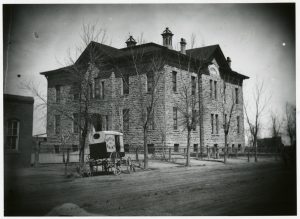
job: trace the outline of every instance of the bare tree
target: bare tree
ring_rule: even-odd
[[[90,126],[93,120],[93,113],[91,112],[91,108],[93,96],[93,74],[95,73],[95,69],[100,69],[104,64],[105,54],[97,46],[96,42],[104,43],[106,39],[106,29],[98,28],[96,24],[82,24],[82,32],[80,36],[82,44],[75,48],[75,56],[69,51],[66,61],[68,66],[60,69],[61,80],[64,80],[66,84],[71,85],[71,90],[68,96],[65,100],[61,100],[61,91],[58,87],[54,99],[48,92],[48,98],[45,98],[31,83],[24,86],[31,91],[35,97],[37,97],[41,102],[40,107],[46,107],[48,120],[51,114],[58,114],[72,121],[78,128],[77,132],[72,133],[72,136],[78,135],[79,145],[79,157],[81,170],[84,164],[84,159],[85,155],[84,152],[86,141]],[[59,131],[61,135],[66,131],[68,131],[63,129]],[[76,60],[79,53],[80,57]],[[75,113],[77,116],[73,117]]]
[[[235,93],[233,91],[229,86],[228,88],[226,83],[230,82],[229,81],[229,77],[223,76],[223,86],[220,86],[221,106],[221,110],[223,121],[224,141],[224,163],[228,162],[227,161],[228,155],[228,136],[230,131],[232,120],[233,113],[235,109],[236,103]]]
[[[286,117],[286,129],[288,136],[289,134],[290,142],[291,146],[295,147],[296,145],[296,109],[295,105],[294,105],[287,103],[286,102],[286,107],[285,111]]]
[[[281,132],[282,124],[283,124],[283,120],[281,120],[277,114],[273,112],[271,112],[271,126],[272,124],[271,131],[272,137],[276,138],[280,136]]]
[[[254,106],[249,106],[248,110],[245,104],[244,106],[245,110],[246,120],[249,126],[249,128],[253,141],[253,145],[255,158],[255,162],[257,162],[257,138],[259,131],[261,128],[261,120],[262,114],[264,111],[268,103],[270,98],[266,97],[265,93],[264,84],[263,82],[259,83],[257,82],[255,86],[253,94]],[[250,108],[254,110],[252,115],[251,116],[248,112]]]
[[[199,131],[200,159],[203,159],[204,137],[203,118],[204,110],[203,99],[204,101],[202,83],[203,74],[207,71],[207,67],[209,63],[207,59],[208,52],[204,50],[197,51],[197,52],[193,51],[196,41],[196,37],[193,33],[191,36],[191,45],[190,50],[187,55],[188,56],[188,60],[187,67],[189,73],[191,69],[197,74],[198,84],[198,115]],[[181,66],[180,58],[178,58],[180,64]]]
[[[144,169],[148,169],[148,136],[149,126],[153,127],[155,125],[154,122],[155,109],[159,98],[158,89],[159,83],[163,74],[165,61],[161,53],[146,52],[143,46],[134,46],[129,48],[130,54],[128,57],[127,61],[129,65],[129,70],[135,78],[135,86],[137,94],[137,99],[138,105],[136,106],[136,110],[138,113],[138,119],[139,123],[142,128],[143,132],[143,138],[144,160]],[[123,83],[128,80],[125,80],[126,74],[120,69],[115,65],[117,71],[119,71],[123,79]],[[144,42],[142,34],[138,42]],[[124,85],[129,87],[129,83]]]
[[[178,101],[176,101],[176,107],[180,113],[179,118],[179,125],[183,127],[187,132],[187,151],[186,162],[186,166],[190,166],[190,149],[191,131],[196,129],[196,125],[198,124],[198,116],[199,114],[197,112],[198,100],[195,93],[192,93],[192,81],[184,83],[185,80],[180,80],[183,82],[180,89],[179,90],[179,94]]]

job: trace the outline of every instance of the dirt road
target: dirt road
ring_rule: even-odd
[[[225,165],[221,163],[205,161],[198,162],[199,166],[185,167],[176,165],[159,168],[149,171],[144,171],[116,176],[109,175],[84,178],[78,178],[66,179],[63,175],[63,167],[55,166],[24,169],[18,173],[18,177],[6,175],[5,184],[5,215],[46,215],[53,207],[66,203],[74,203],[89,213],[105,215],[137,215],[144,216],[149,215],[154,216],[159,215],[163,216],[170,215],[174,216],[183,215],[290,215],[296,215],[296,181],[293,170],[284,167],[281,162],[276,162],[272,159],[258,163],[234,162]]]

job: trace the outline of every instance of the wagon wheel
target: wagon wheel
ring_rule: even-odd
[[[119,175],[121,172],[121,157],[119,153],[120,152],[112,152],[110,155],[110,159],[114,165],[114,171],[113,171],[115,175]]]

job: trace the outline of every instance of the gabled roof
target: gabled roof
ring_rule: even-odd
[[[124,48],[119,49],[103,44],[92,41],[87,47],[74,64],[83,63],[87,63],[90,48],[101,54],[101,58],[108,60],[112,60],[119,64],[121,59],[125,60],[132,55],[132,53],[142,50],[143,54],[163,53],[168,56],[178,57],[179,54],[181,58],[187,59],[191,56],[194,58],[203,60],[206,62],[211,62],[215,58],[222,69],[226,72],[228,72],[244,79],[250,78],[246,76],[238,73],[231,70],[221,49],[219,45],[214,45],[208,46],[192,49],[186,50],[186,56],[178,51],[172,50],[166,47],[152,42]],[[66,71],[73,66],[68,66],[66,67],[41,73],[41,74],[46,76],[53,73]]]
[[[12,102],[19,102],[30,103],[34,103],[34,98],[29,96],[14,95],[10,94],[4,94],[4,99],[5,103],[6,101],[10,102],[14,101]]]

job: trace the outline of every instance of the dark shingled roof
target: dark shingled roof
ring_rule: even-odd
[[[13,101],[14,102],[21,102],[30,103],[34,103],[34,99],[33,97],[25,96],[16,95],[8,94],[4,94],[4,102],[8,101],[9,102]]]
[[[179,55],[187,57],[191,55],[191,56],[196,58],[203,59],[207,62],[210,62],[215,56],[218,63],[223,70],[244,79],[250,78],[246,76],[231,70],[221,49],[219,45],[214,45],[208,46],[192,49],[186,50],[186,55],[181,54],[179,51],[171,50],[166,47],[152,42],[139,45],[131,47],[127,47],[119,49],[99,43],[92,41],[87,47],[84,51],[79,57],[76,62],[77,63],[84,60],[90,47],[97,50],[97,51],[101,51],[101,55],[105,58],[117,60],[131,56],[132,52],[136,52],[138,50],[142,50],[144,54],[148,54],[152,53],[161,52],[172,55]],[[46,76],[52,73],[66,71],[72,66],[68,66],[66,67],[41,73],[41,74]]]

